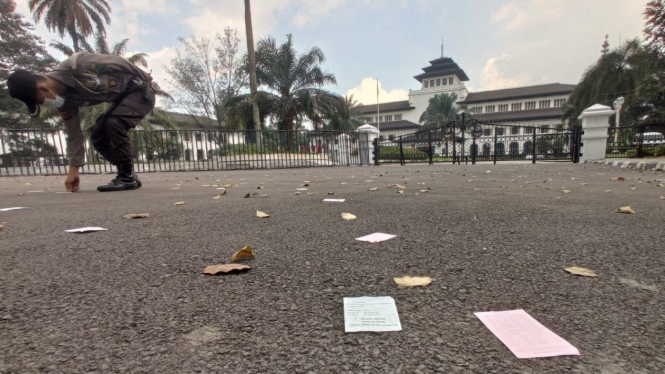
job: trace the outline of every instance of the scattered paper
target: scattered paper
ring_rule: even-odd
[[[203,273],[207,275],[228,274],[246,271],[251,269],[251,267],[247,265],[243,264],[220,264],[218,265],[209,266],[204,269]]]
[[[295,190],[300,191],[306,191],[309,189],[307,188],[298,188]]]
[[[345,332],[372,332],[401,331],[402,329],[394,299],[386,295],[385,297],[362,297],[344,298],[344,310]]]
[[[254,258],[255,257],[251,246],[250,247],[249,245],[244,247],[240,250],[234,253],[231,258],[231,262],[235,262],[242,259]]]
[[[29,209],[26,207],[11,207],[9,208],[4,208],[0,209],[0,211],[4,212],[16,210],[20,210]]]
[[[356,216],[350,213],[341,213],[341,218],[345,220],[353,220],[357,218]]]
[[[430,284],[433,280],[433,279],[429,277],[413,277],[406,275],[401,278],[397,277],[393,278],[396,284],[400,286],[407,287],[426,286]]]
[[[578,275],[590,277],[597,277],[598,275],[592,270],[586,268],[578,267],[567,267],[563,269],[573,275]]]
[[[374,233],[369,235],[358,238],[355,239],[359,241],[364,241],[372,243],[377,243],[379,242],[388,240],[396,237],[396,235],[387,234],[383,233]]]
[[[629,206],[624,206],[626,207],[621,207],[616,210],[620,213],[635,214],[637,213]]]
[[[65,230],[65,232],[70,233],[87,233],[91,232],[108,231],[108,229],[99,227],[82,227],[84,228],[79,228],[75,229]]]
[[[257,210],[256,212],[256,216],[260,218],[266,218],[270,217],[270,215],[264,212],[260,211]]]
[[[344,199],[323,199],[324,202],[343,202],[346,200]]]
[[[124,219],[134,219],[147,218],[149,217],[149,213],[142,213],[138,214],[128,214],[123,216]]]
[[[521,358],[551,357],[565,355],[580,355],[579,351],[569,343],[541,324],[535,319],[523,310],[515,310],[495,312],[480,312],[474,313],[481,321],[516,357]]]

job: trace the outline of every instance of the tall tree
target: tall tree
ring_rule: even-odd
[[[272,98],[274,105],[273,113],[281,130],[292,130],[299,116],[304,116],[314,121],[321,112],[320,103],[338,97],[334,93],[321,88],[327,84],[337,84],[334,75],[323,70],[320,65],[326,60],[323,53],[318,47],[314,47],[299,56],[293,46],[292,37],[289,33],[285,42],[280,45],[271,37],[258,41],[256,55],[256,65],[257,81],[261,86],[266,88],[265,93]],[[292,142],[289,137],[288,147],[292,147]]]
[[[609,36],[607,33],[605,36],[605,39],[601,47],[601,55],[604,56],[606,55],[609,50],[609,44],[608,40]]]
[[[259,145],[261,141],[261,135],[259,131],[261,129],[259,104],[257,83],[256,66],[254,44],[252,21],[251,12],[250,0],[244,0],[245,12],[245,18],[246,34],[248,54],[248,68],[250,76],[250,99],[252,107],[252,117],[257,137],[256,136],[257,145]]]
[[[464,109],[463,107],[458,107],[456,103],[458,96],[454,93],[450,94],[439,94],[429,99],[429,103],[427,108],[421,115],[419,121],[424,127],[424,129],[430,129],[439,128],[456,119],[460,111]]]
[[[108,0],[29,0],[28,4],[31,12],[33,12],[34,18],[38,23],[44,16],[44,22],[48,29],[56,32],[63,38],[67,33],[72,39],[74,51],[80,51],[79,41],[81,36],[86,37],[94,33],[95,28],[105,35],[105,28],[104,23],[110,24],[110,17],[111,9]]]
[[[49,124],[39,119],[31,119],[27,114],[24,104],[9,97],[6,85],[7,76],[14,70],[21,69],[43,74],[57,62],[47,53],[42,39],[33,34],[33,27],[29,22],[25,22],[20,14],[15,12],[16,5],[13,0],[0,0],[0,128],[45,127]]]
[[[246,87],[247,81],[244,65],[237,54],[239,41],[234,31],[227,27],[224,37],[217,36],[218,45],[214,46],[212,40],[206,38],[194,39],[179,38],[182,48],[176,51],[176,55],[167,71],[171,78],[171,93],[176,107],[185,110],[197,124],[201,128],[205,130],[216,129],[220,130],[226,128],[227,122],[225,109],[227,101],[239,94],[242,89]]]
[[[653,0],[648,2],[644,13],[645,25],[644,34],[648,49],[655,52],[660,55],[665,55],[665,0]]]
[[[332,97],[331,100],[323,102],[323,121],[325,121],[325,130],[351,131],[355,131],[356,128],[362,124],[362,122],[359,118],[362,113],[359,109],[359,102],[353,98],[353,94],[349,96],[339,97]]]

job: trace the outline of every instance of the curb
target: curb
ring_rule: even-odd
[[[615,167],[619,167],[625,169],[651,170],[656,171],[665,171],[665,162],[658,162],[636,161],[628,161],[594,160],[587,160],[583,162],[586,163],[601,164]]]

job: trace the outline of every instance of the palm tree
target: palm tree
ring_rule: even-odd
[[[72,39],[74,52],[80,50],[79,44],[81,36],[86,37],[94,33],[95,27],[105,35],[104,23],[109,24],[111,9],[108,0],[29,0],[29,7],[37,23],[44,15],[44,22],[48,29],[52,31],[57,31],[61,38],[68,34]]]
[[[424,129],[431,129],[443,127],[450,122],[456,119],[461,110],[466,108],[456,106],[456,102],[459,97],[454,93],[450,94],[439,94],[429,99],[429,104],[426,110],[420,116],[419,122],[424,125]]]
[[[359,109],[359,102],[353,98],[353,94],[352,96],[336,97],[331,101],[326,99],[324,102],[328,101],[327,109],[325,108],[323,116],[327,123],[324,128],[328,130],[349,131],[355,131],[356,128],[362,124],[362,121],[357,118],[362,114]]]
[[[274,104],[273,113],[278,123],[278,128],[282,130],[293,130],[297,118],[303,115],[312,120],[316,120],[316,116],[321,114],[320,103],[338,96],[331,92],[320,88],[329,83],[335,84],[336,80],[333,74],[323,71],[319,65],[325,61],[324,53],[316,46],[299,56],[293,47],[292,37],[289,33],[286,41],[278,46],[275,40],[269,37],[259,41],[256,56],[256,71],[258,83],[269,90],[264,92],[273,99]],[[288,145],[289,149],[292,143],[290,140]]]

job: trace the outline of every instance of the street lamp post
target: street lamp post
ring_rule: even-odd
[[[622,106],[624,103],[624,97],[619,97],[613,102],[613,106],[616,111],[616,123],[614,141],[614,152],[618,152],[617,145],[618,147],[618,140],[620,121],[620,113]]]

